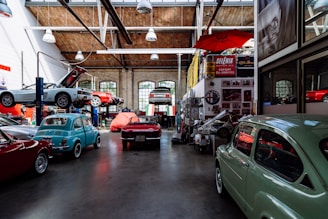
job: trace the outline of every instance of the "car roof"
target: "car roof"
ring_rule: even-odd
[[[72,118],[72,119],[83,116],[87,116],[86,115],[77,113],[57,113],[59,114],[55,114],[47,116],[46,118]]]
[[[326,173],[328,163],[319,148],[319,144],[322,139],[328,138],[328,115],[295,114],[288,114],[284,115],[259,115],[242,118],[240,121],[243,121],[260,124],[277,129],[291,137],[299,145],[301,145],[302,149],[305,153],[311,160],[314,165],[321,174],[327,183],[328,181],[328,176]]]

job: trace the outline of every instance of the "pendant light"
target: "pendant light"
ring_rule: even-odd
[[[53,34],[52,35],[52,30],[49,28],[47,28],[44,35],[43,36],[42,40],[45,42],[50,43],[56,43],[56,40]],[[48,27],[50,23],[50,14],[49,1],[48,3]]]
[[[7,4],[6,0],[0,0],[0,17],[11,17],[13,16],[12,13],[11,9],[7,6]]]
[[[156,41],[157,39],[157,37],[155,33],[153,28],[149,28],[148,33],[146,35],[145,39],[148,41]]]
[[[153,28],[152,29],[153,23],[153,11],[150,16],[152,17],[150,17],[151,23],[151,29],[150,27],[147,33],[145,38],[147,40],[145,41],[150,41],[152,42],[157,40],[157,36]]]
[[[158,54],[151,54],[150,59],[151,60],[155,61],[158,60],[159,60],[159,58]]]
[[[75,60],[81,61],[84,60],[84,55],[83,55],[81,50],[79,50],[76,55],[75,58]]]
[[[147,0],[141,0],[138,4],[136,9],[139,13],[144,14],[148,14],[152,11],[152,7],[151,3]]]

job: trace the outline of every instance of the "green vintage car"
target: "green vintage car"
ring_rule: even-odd
[[[273,218],[281,219],[292,218],[312,218],[319,219],[328,218],[328,115],[293,114],[295,115],[259,115],[246,117],[240,120],[228,144],[219,146],[216,152],[216,184],[217,190],[220,195],[230,194],[248,218],[254,219]]]

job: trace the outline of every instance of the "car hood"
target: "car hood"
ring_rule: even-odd
[[[12,125],[8,126],[4,126],[0,127],[0,129],[6,132],[9,132],[7,133],[14,136],[17,135],[25,135],[31,137],[31,138],[36,135],[38,128],[38,126],[30,125]]]
[[[73,88],[76,84],[78,80],[79,80],[83,73],[85,73],[87,70],[79,66],[75,66],[72,70],[61,79],[60,78],[59,82],[55,84],[59,87]]]

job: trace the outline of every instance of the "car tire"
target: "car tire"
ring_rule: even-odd
[[[34,162],[33,169],[32,168],[33,174],[38,175],[43,175],[46,171],[48,167],[49,162],[48,157],[48,155],[44,152],[40,152],[37,156]]]
[[[80,158],[82,151],[82,146],[80,142],[76,142],[73,149],[72,154],[73,158],[76,159]]]
[[[57,106],[61,108],[67,109],[70,106],[71,102],[69,95],[65,93],[61,93],[57,95],[55,101]]]
[[[220,127],[217,132],[217,135],[221,138],[229,138],[227,137],[231,134],[230,133],[227,127]]]
[[[125,140],[122,140],[122,142],[123,150],[127,150],[127,143],[129,143]]]
[[[101,139],[99,133],[96,138],[96,140],[94,144],[94,148],[97,149],[99,149],[101,145]]]
[[[11,107],[15,105],[17,103],[15,103],[13,95],[10,93],[3,93],[1,96],[1,104],[5,107]]]
[[[324,95],[322,98],[322,102],[323,102],[327,103],[328,101],[328,95]]]
[[[224,196],[226,193],[223,182],[222,178],[222,174],[221,169],[219,164],[216,165],[216,170],[215,172],[216,176],[215,178],[217,191],[219,195]]]
[[[73,105],[75,108],[83,108],[85,105],[86,104],[82,101],[77,101],[79,102],[74,102]]]
[[[101,106],[102,102],[101,103],[101,98],[97,96],[93,96],[90,102],[91,106],[96,107],[97,107]]]

